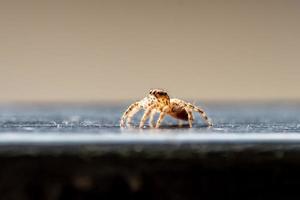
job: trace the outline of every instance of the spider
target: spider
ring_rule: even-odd
[[[165,116],[167,114],[179,120],[184,120],[189,122],[189,127],[192,127],[192,125],[194,118],[192,111],[198,112],[208,126],[212,126],[212,122],[208,118],[204,110],[192,104],[179,99],[173,98],[171,99],[165,90],[157,89],[152,89],[146,97],[141,100],[134,103],[130,105],[123,115],[120,122],[120,127],[125,127],[126,121],[129,125],[132,118],[140,109],[144,109],[145,111],[142,117],[139,126],[141,129],[149,116],[149,119],[150,127],[160,128],[159,127]],[[154,115],[158,112],[161,113],[160,114],[155,126],[154,123]]]

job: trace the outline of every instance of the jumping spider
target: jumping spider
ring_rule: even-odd
[[[174,98],[170,99],[170,98],[166,91],[159,89],[152,89],[146,97],[140,101],[134,103],[130,105],[123,115],[120,122],[120,127],[125,127],[126,120],[128,125],[131,121],[132,117],[141,109],[145,110],[144,114],[140,122],[139,127],[142,128],[146,120],[150,115],[150,126],[154,128],[154,116],[157,111],[160,115],[155,126],[157,128],[159,127],[166,114],[167,114],[179,120],[184,120],[189,122],[189,127],[192,127],[192,123],[194,118],[192,111],[199,112],[200,116],[201,116],[208,126],[212,126],[212,122],[208,118],[204,110],[192,104],[179,99]]]

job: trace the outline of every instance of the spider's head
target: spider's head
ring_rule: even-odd
[[[162,104],[169,105],[170,103],[170,98],[166,91],[165,90],[157,89],[153,89],[151,90],[150,90],[149,94],[155,96],[159,102],[164,103]]]

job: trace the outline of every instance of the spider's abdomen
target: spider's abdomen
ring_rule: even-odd
[[[188,118],[188,113],[183,109],[178,109],[180,110],[176,110],[170,113],[169,113],[172,117],[177,118],[175,119],[186,120],[187,122]]]

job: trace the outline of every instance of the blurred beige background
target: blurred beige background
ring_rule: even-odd
[[[95,0],[24,1],[0,0],[0,85],[1,95],[0,102],[81,101],[111,101],[142,98],[149,89],[157,87],[168,89],[172,96],[208,100],[239,100],[300,99],[300,1],[294,0],[278,1],[274,0],[216,1],[161,0],[153,1],[109,0],[105,1]]]

